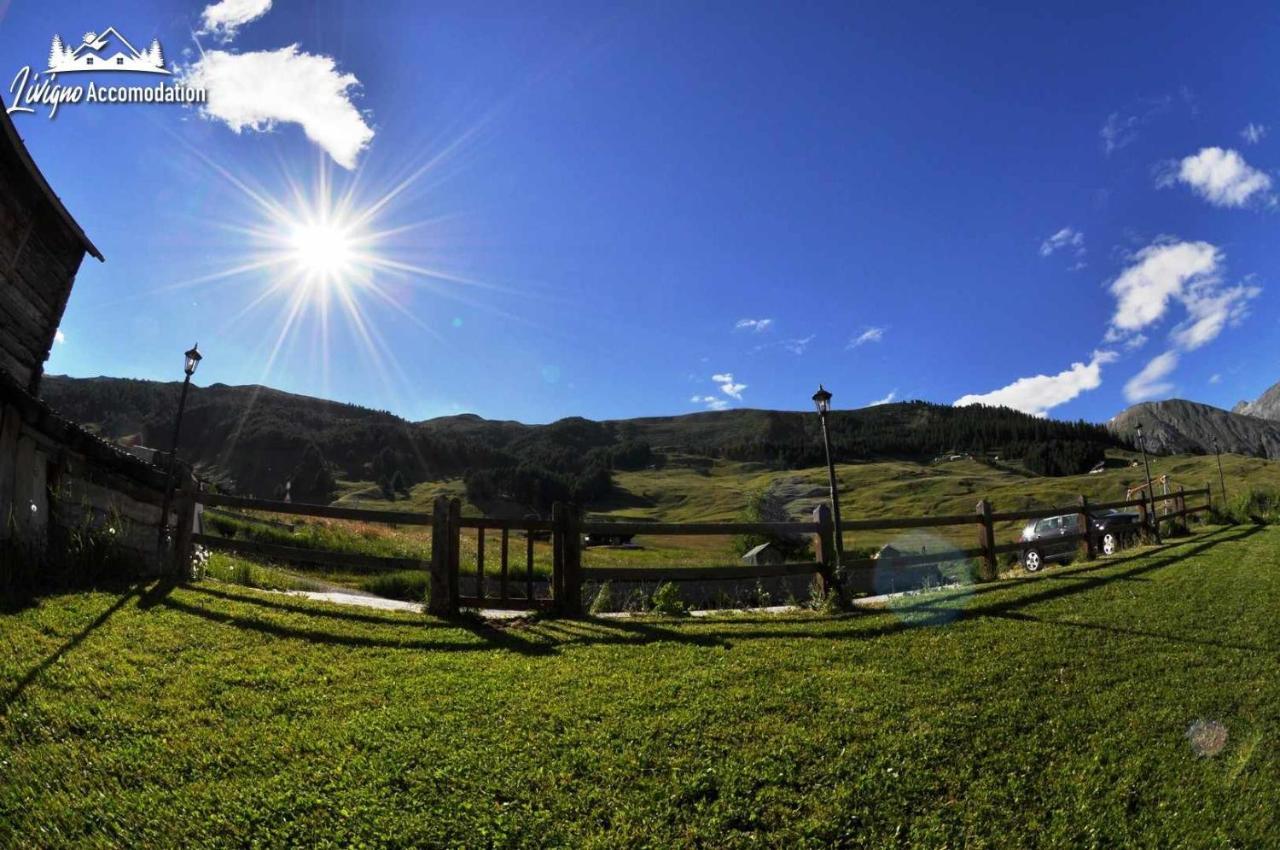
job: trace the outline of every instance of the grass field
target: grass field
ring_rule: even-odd
[[[1142,468],[1131,466],[1135,455],[1116,451],[1105,473],[1055,478],[1032,476],[1015,466],[993,466],[970,460],[936,464],[890,461],[840,465],[838,470],[844,519],[974,513],[979,498],[991,498],[996,510],[1072,505],[1082,493],[1096,502],[1124,499],[1127,488],[1145,480]],[[827,494],[826,469],[779,471],[755,464],[676,456],[663,469],[615,473],[616,493],[608,501],[588,507],[593,517],[678,522],[732,521],[739,518],[752,492],[767,492],[790,518],[807,519]],[[293,518],[294,532],[268,526],[240,528],[240,535],[285,545],[429,560],[431,532],[428,528]],[[589,567],[711,566],[737,563],[739,554],[729,536],[637,536],[638,549],[587,549],[583,563]],[[846,552],[868,552],[889,542],[904,551],[936,551],[975,546],[976,525],[964,525],[927,530],[848,533],[845,538]],[[384,500],[375,486],[344,481],[340,505],[429,512],[435,495],[464,498],[460,479],[418,484],[407,499]],[[403,598],[421,599],[427,581],[423,572],[404,572],[382,579],[365,574],[312,567],[289,567],[306,578]],[[1152,476],[1168,475],[1173,486],[1220,488],[1214,457],[1174,456],[1152,458]],[[1226,480],[1232,489],[1265,488],[1280,492],[1280,463],[1228,454],[1223,459]],[[461,571],[475,572],[475,531],[462,535]],[[541,578],[550,575],[552,555],[549,543],[535,544],[535,574]],[[511,536],[511,569],[524,569],[524,538]],[[1014,542],[1023,523],[997,524],[997,543]],[[494,574],[500,537],[490,532],[486,541],[487,570]],[[484,511],[464,500],[463,514],[480,516]],[[279,577],[258,584],[277,588],[285,579]]]
[[[947,595],[910,597],[890,609],[834,617],[741,615],[695,620],[538,620],[500,627],[327,606],[217,583],[56,596],[0,618],[0,846],[727,847],[1273,847],[1280,838],[1280,677],[1275,676],[1280,648],[1280,528],[1215,527],[1166,546]]]

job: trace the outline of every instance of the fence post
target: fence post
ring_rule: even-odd
[[[185,489],[178,494],[177,517],[176,522],[173,573],[180,580],[189,578],[193,551],[193,531],[195,516],[196,494],[190,490]]]
[[[1146,496],[1143,496],[1138,506],[1139,518],[1139,524],[1141,529],[1140,536],[1143,543],[1150,543],[1152,538],[1148,512],[1148,502]]]
[[[814,539],[816,560],[819,564],[819,588],[824,597],[832,591],[835,585],[834,578],[834,526],[830,507],[826,502],[822,502],[813,510],[813,519],[817,527]]]
[[[582,556],[581,511],[578,505],[572,503],[565,506],[563,540],[564,553],[562,558],[563,576],[562,580],[563,600],[559,607],[561,612],[568,616],[581,616],[583,612],[582,603],[582,579],[581,564]]]
[[[1186,523],[1185,485],[1179,485],[1177,499],[1175,504],[1178,512],[1182,519],[1184,526]]]
[[[556,611],[561,613],[564,609],[565,596],[565,587],[566,523],[566,506],[558,501],[552,504],[551,518],[553,525],[551,537],[552,549],[552,573],[551,586],[553,602]]]
[[[450,614],[452,593],[449,586],[449,556],[448,552],[449,530],[449,500],[444,496],[438,496],[433,503],[431,554],[429,576],[428,613],[438,616],[446,616]]]
[[[448,573],[450,590],[449,605],[449,614],[454,617],[459,613],[461,592],[460,581],[460,566],[461,504],[459,499],[455,498],[449,501],[448,508],[448,542],[447,546],[448,558]]]
[[[983,566],[980,577],[985,581],[996,580],[998,572],[998,567],[991,503],[985,498],[978,503],[977,508],[978,521],[980,525],[979,532],[979,544],[983,550]]]
[[[1095,540],[1090,527],[1090,517],[1087,496],[1081,495],[1079,499],[1078,532],[1083,534],[1082,547],[1087,560],[1094,560],[1097,556]]]
[[[1211,510],[1213,505],[1211,482],[1206,482],[1205,491],[1206,504]]]

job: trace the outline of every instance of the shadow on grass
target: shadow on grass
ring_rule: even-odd
[[[146,584],[142,583],[120,586],[120,596],[107,608],[47,657],[31,669],[0,698],[0,710],[6,713],[12,704],[32,683],[42,673],[87,639],[130,601],[136,598],[140,609],[150,609],[163,601],[177,584],[173,580],[161,579]]]
[[[1245,529],[1223,529],[1123,557],[1014,581],[974,587],[963,593],[934,595],[885,610],[863,611],[836,616],[806,615],[738,615],[728,618],[653,621],[630,619],[559,618],[537,615],[515,621],[491,621],[469,616],[447,619],[362,612],[201,585],[186,587],[180,599],[159,586],[124,596],[48,659],[36,667],[5,698],[6,705],[62,654],[73,648],[136,594],[141,608],[154,607],[273,637],[336,646],[417,650],[428,652],[512,652],[533,657],[553,655],[568,647],[586,645],[643,645],[664,642],[689,646],[730,648],[736,641],[766,639],[865,639],[897,634],[917,628],[989,617],[1113,631],[1117,633],[1250,651],[1270,651],[1274,648],[1136,630],[1120,626],[1053,621],[1026,612],[1029,607],[1096,589],[1115,581],[1149,581],[1143,575],[1181,563],[1220,544],[1245,540],[1262,529],[1252,527]]]

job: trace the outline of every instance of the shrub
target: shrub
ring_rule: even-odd
[[[361,589],[381,597],[414,602],[426,602],[429,585],[429,576],[422,570],[405,570],[381,574],[369,577],[361,582]]]
[[[589,615],[596,616],[613,611],[613,598],[611,583],[605,580],[599,587],[589,607]]]
[[[1215,521],[1230,524],[1243,523],[1266,524],[1280,521],[1280,494],[1273,490],[1261,488],[1252,488],[1246,491],[1236,493],[1228,499],[1225,505],[1215,504],[1212,514]]]
[[[807,561],[814,558],[810,538],[806,536],[762,534],[735,535],[733,546],[736,552],[742,555],[759,545],[767,543],[772,545],[780,551],[787,560]],[[788,519],[781,507],[777,505],[761,490],[748,494],[748,504],[739,516],[739,521],[750,523],[773,522],[784,522]]]
[[[680,597],[679,591],[676,585],[670,582],[665,582],[660,585],[654,593],[651,602],[652,611],[656,613],[671,616],[684,616],[688,614],[688,606]]]

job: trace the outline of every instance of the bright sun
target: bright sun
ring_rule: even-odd
[[[357,271],[358,259],[354,238],[348,228],[330,223],[298,223],[292,229],[288,238],[290,258],[296,269],[309,279],[327,284],[344,285],[350,283],[351,276]]]

